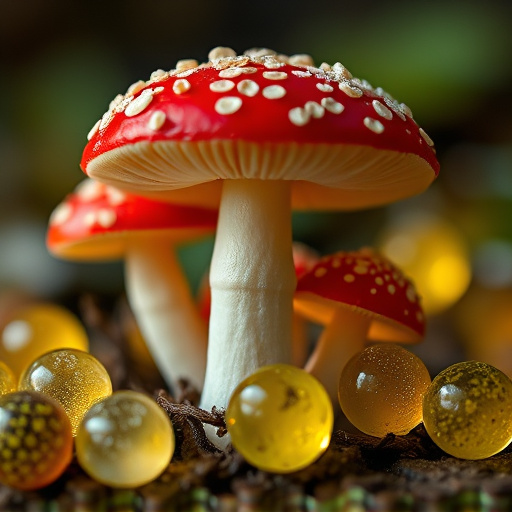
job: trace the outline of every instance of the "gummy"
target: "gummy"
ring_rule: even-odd
[[[37,303],[22,308],[13,315],[3,329],[0,336],[0,359],[8,365],[18,379],[23,372],[33,361],[46,352],[62,348],[70,348],[88,351],[88,339],[84,327],[74,315],[63,307],[54,304],[44,303]]]
[[[471,278],[471,266],[468,248],[461,232],[449,222],[434,215],[416,214],[407,217],[401,217],[399,222],[390,225],[382,237],[380,245],[382,252],[414,280],[417,289],[421,291],[423,307],[427,315],[435,315],[447,310],[450,306],[457,302],[468,288]]]
[[[86,414],[79,428],[76,438],[76,448],[79,464],[89,475],[98,481],[110,486],[120,488],[137,487],[145,484],[156,478],[166,469],[174,452],[175,440],[171,422],[168,417],[155,401],[141,393],[127,390],[115,392],[109,397],[94,405]]]
[[[44,487],[56,480],[64,471],[71,461],[73,452],[73,439],[69,420],[64,410],[60,404],[46,395],[31,391],[21,391],[0,396],[0,480],[3,484],[22,490],[32,490]]]
[[[398,345],[385,343],[368,347],[351,358],[341,373],[338,390],[339,403],[348,420],[361,431],[371,436],[382,437],[389,433],[403,436],[422,421],[422,399],[431,381],[429,373],[423,362],[415,355]]]
[[[468,361],[455,364],[445,369],[436,376],[424,397],[423,406],[424,425],[430,437],[444,452],[459,458],[476,460],[489,457],[503,450],[512,441],[512,381],[498,369],[488,364],[475,361]]]
[[[226,411],[226,424],[233,445],[246,459],[250,463],[260,469],[278,473],[288,473],[304,468],[316,460],[325,451],[329,444],[333,425],[333,410],[328,394],[320,383],[312,376],[303,370],[289,365],[277,364],[263,367],[241,382],[232,395]]]
[[[91,406],[102,399],[112,394],[112,384],[107,371],[95,357],[83,351],[68,349],[63,349],[50,352],[37,359],[21,376],[19,390],[32,390],[42,392],[50,396],[60,402],[64,408],[71,422],[73,435],[76,435],[77,428],[84,415]]]
[[[0,361],[0,395],[2,395],[15,391],[17,387],[16,377],[12,371],[4,362]]]

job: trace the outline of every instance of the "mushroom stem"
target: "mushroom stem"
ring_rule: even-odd
[[[323,331],[312,354],[307,362],[305,369],[319,380],[325,387],[333,403],[337,405],[338,384],[341,372],[348,360],[359,351],[364,349],[366,339],[371,320],[367,315],[361,314],[344,307],[338,307],[335,311],[333,318]]]
[[[166,382],[174,390],[178,389],[178,380],[183,377],[200,390],[202,389],[206,364],[207,327],[199,316],[188,283],[185,278],[171,242],[166,238],[149,237],[132,242],[127,250],[125,268],[127,296],[142,334],[158,368]]]
[[[207,367],[201,407],[209,410],[213,406],[225,408],[234,389],[243,379],[262,366],[277,363],[289,363],[291,359],[292,317],[292,303],[296,282],[292,253],[291,212],[291,183],[284,181],[243,180],[225,180],[223,190],[216,238],[210,273],[211,299]]]

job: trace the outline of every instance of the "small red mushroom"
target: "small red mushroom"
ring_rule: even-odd
[[[414,121],[410,110],[383,90],[353,76],[341,63],[313,67],[311,59],[302,55],[287,57],[268,50],[249,51],[240,56],[228,48],[217,48],[211,51],[207,64],[181,60],[175,70],[155,72],[147,82],[138,82],[113,100],[109,109],[92,129],[80,164],[85,173],[99,181],[140,194],[188,204],[221,206],[210,275],[212,299],[205,384],[200,407],[225,407],[235,386],[262,365],[290,362],[292,341],[292,304],[296,281],[292,257],[291,209],[353,209],[386,204],[424,191],[437,176],[439,168],[432,141]]]
[[[216,226],[217,212],[210,210],[156,201],[124,193],[112,187],[87,179],[55,209],[50,218],[47,236],[47,247],[52,254],[63,259],[79,261],[106,261],[124,258],[127,295],[138,324],[155,361],[162,375],[171,388],[176,389],[178,378],[185,377],[200,390],[203,384],[206,361],[207,329],[199,316],[187,282],[180,267],[175,250],[177,245],[203,237],[213,232]]]
[[[424,336],[425,320],[419,297],[413,284],[391,261],[368,248],[357,251],[337,253],[324,257],[308,272],[299,279],[294,301],[295,310],[310,320],[325,326],[322,334],[305,368],[320,380],[329,392],[332,400],[336,402],[339,376],[345,364],[354,354],[363,349],[367,340],[400,343],[419,343]]]

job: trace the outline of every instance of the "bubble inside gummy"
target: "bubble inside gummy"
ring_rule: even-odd
[[[101,363],[94,357],[86,352],[69,349],[63,349],[50,352],[38,358],[23,374],[20,380],[19,389],[39,391],[48,395],[60,402],[69,417],[72,427],[73,435],[76,435],[77,428],[84,415],[91,406],[102,399],[112,394],[112,384],[107,371]]]
[[[333,410],[328,394],[320,383],[312,376],[303,370],[289,365],[277,364],[261,368],[242,382],[233,393],[226,411],[226,424],[234,447],[252,464],[258,468],[277,473],[288,473],[304,468],[317,459],[326,449],[330,441],[333,425]]]
[[[403,436],[422,421],[422,399],[431,381],[429,373],[423,362],[415,355],[400,346],[386,343],[368,347],[351,358],[342,371],[339,382],[338,395],[340,405],[347,418],[356,428],[369,435],[382,437],[389,433]]]
[[[455,364],[445,369],[436,376],[424,397],[423,406],[424,425],[430,437],[442,450],[456,457],[466,459],[480,459],[489,457],[503,450],[512,441],[512,382],[504,373],[492,366],[482,362],[468,361]]]
[[[81,466],[91,477],[109,486],[120,488],[137,487],[156,479],[167,467],[174,452],[175,440],[171,421],[156,402],[144,394],[133,391],[118,391],[92,407],[85,416],[79,428],[76,440],[77,457]]]
[[[64,410],[60,404],[44,394],[27,391],[8,393],[0,397],[0,480],[3,484],[22,490],[32,490],[44,487],[56,480],[64,471],[70,462],[73,454],[73,439],[69,420]]]
[[[84,327],[74,315],[63,307],[53,304],[46,303],[30,304],[22,308],[13,315],[3,329],[0,336],[0,359],[8,365],[18,379],[25,369],[37,358],[43,354],[50,351],[63,348],[69,348],[88,351],[88,339]]]

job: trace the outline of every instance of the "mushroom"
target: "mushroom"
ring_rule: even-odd
[[[291,360],[293,365],[302,367],[308,356],[308,328],[303,316],[294,313],[292,327],[292,355]],[[313,249],[305,244],[300,242],[293,242],[292,247],[292,252],[296,277],[299,278],[315,264],[316,264],[320,257],[318,253]],[[211,291],[207,274],[202,280],[199,289],[197,300],[200,315],[207,324],[209,321],[211,309]]]
[[[413,284],[391,261],[367,247],[358,251],[340,252],[324,257],[309,271],[298,280],[294,301],[294,309],[306,318],[325,327],[305,368],[324,384],[333,402],[337,403],[338,380],[343,368],[350,358],[364,348],[366,340],[399,343],[419,343],[424,337],[425,321],[420,299]]]
[[[199,316],[187,282],[179,264],[174,248],[178,244],[194,240],[213,232],[216,226],[217,212],[210,210],[156,201],[128,194],[90,179],[85,179],[51,214],[47,236],[47,248],[56,256],[67,260],[90,261],[108,261],[124,257],[127,295],[138,324],[155,361],[162,375],[171,388],[176,389],[178,378],[185,377],[200,390],[203,384],[206,360],[207,328]]]
[[[91,131],[80,163],[84,172],[95,179],[138,194],[159,197],[168,201],[214,206],[221,205],[210,274],[212,298],[205,383],[200,406],[204,408],[225,407],[234,388],[241,380],[263,365],[291,362],[292,304],[296,282],[292,256],[291,210],[296,209],[352,209],[382,205],[424,191],[437,176],[439,168],[431,140],[412,118],[411,111],[384,91],[354,77],[340,63],[320,68],[311,66],[311,59],[301,56],[286,57],[267,50],[255,50],[239,56],[230,48],[215,48],[205,64],[181,60],[175,70],[154,72],[149,81],[135,83],[125,95],[119,95]]]

